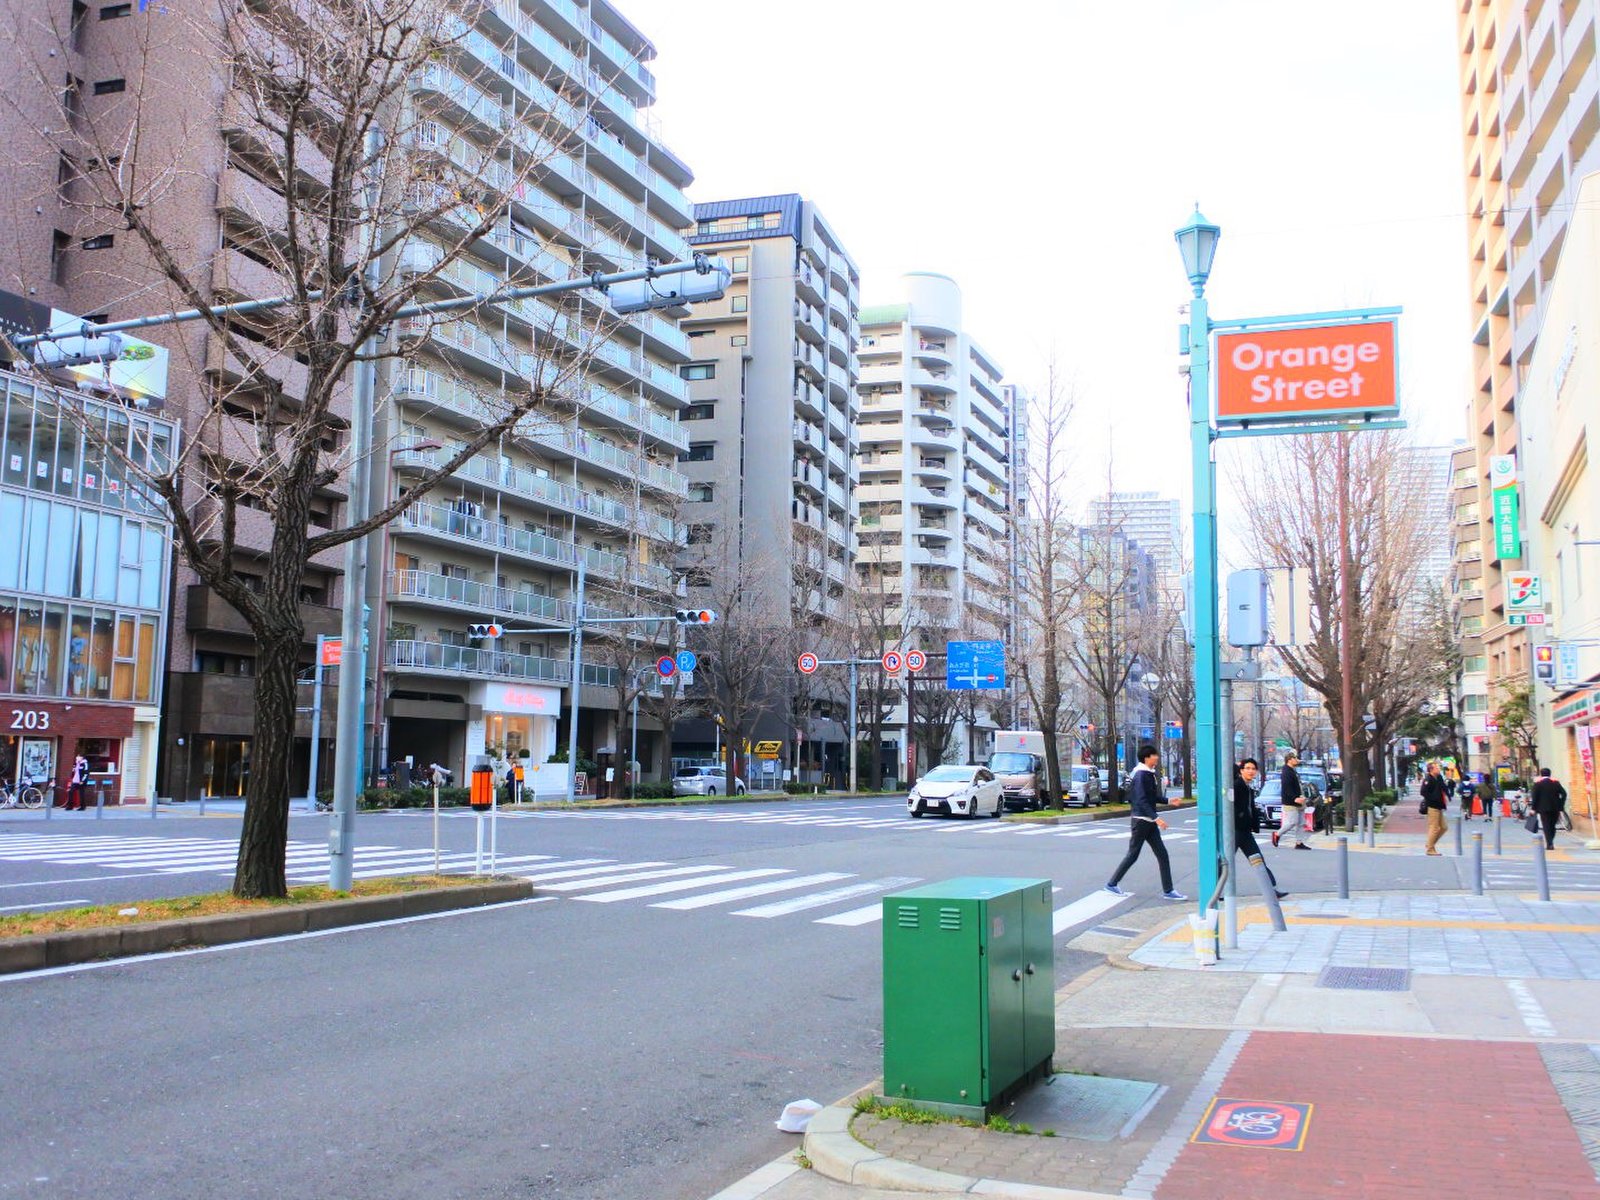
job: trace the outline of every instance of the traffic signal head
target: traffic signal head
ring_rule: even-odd
[[[675,614],[677,622],[682,625],[710,625],[716,621],[717,615],[715,611],[709,610],[692,609],[688,610],[680,609]]]
[[[1542,682],[1553,683],[1555,675],[1554,645],[1539,645],[1534,648],[1534,670],[1535,678]]]
[[[468,625],[468,636],[472,638],[484,638],[497,639],[502,635],[503,627],[497,623],[477,623]]]

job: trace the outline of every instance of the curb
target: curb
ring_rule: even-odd
[[[922,1167],[885,1156],[855,1139],[849,1128],[854,1110],[835,1105],[823,1109],[812,1115],[804,1136],[804,1152],[817,1174],[848,1185],[886,1190],[931,1193],[958,1193],[1012,1197],[1021,1200],[1105,1200],[1105,1194],[964,1176]]]
[[[1025,819],[1011,822],[1032,825],[1053,825],[1086,823],[1130,817],[1131,809],[1126,805],[1122,805],[1108,811],[1094,812],[1063,813],[1060,817],[1033,817],[1023,814]],[[1197,808],[1197,800],[1177,800],[1163,803],[1157,807],[1164,812],[1180,811]],[[1001,820],[1010,820],[1012,814],[1004,814]]]
[[[477,907],[528,898],[536,893],[529,880],[512,880],[394,895],[331,901],[308,906],[37,935],[0,941],[0,975],[100,960],[158,953],[179,949],[214,946]]]

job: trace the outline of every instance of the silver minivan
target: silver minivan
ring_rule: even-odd
[[[674,796],[710,796],[730,794],[726,779],[725,768],[719,764],[681,767],[676,773],[672,782]],[[731,794],[743,794],[747,790],[744,781],[736,776]]]
[[[1101,794],[1099,774],[1094,767],[1086,764],[1071,764],[1069,768],[1069,779],[1064,791],[1063,801],[1066,806],[1091,806],[1099,804]]]

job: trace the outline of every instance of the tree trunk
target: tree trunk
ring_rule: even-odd
[[[286,850],[292,761],[296,720],[296,674],[302,627],[296,609],[287,629],[281,627],[269,637],[258,632],[250,774],[232,894],[244,898],[280,898],[287,895]],[[360,681],[341,681],[341,685],[360,686]]]
[[[1189,724],[1185,721],[1181,738],[1181,746],[1182,762],[1181,766],[1183,795],[1185,799],[1193,799],[1193,783],[1191,749],[1191,741],[1189,729]]]

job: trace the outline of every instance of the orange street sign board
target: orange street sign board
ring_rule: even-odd
[[[1218,424],[1297,419],[1323,420],[1396,415],[1398,411],[1396,343],[1396,321],[1391,319],[1219,332],[1216,339],[1217,417]]]
[[[330,638],[322,641],[321,666],[337,666],[341,664],[342,650],[342,639]]]

